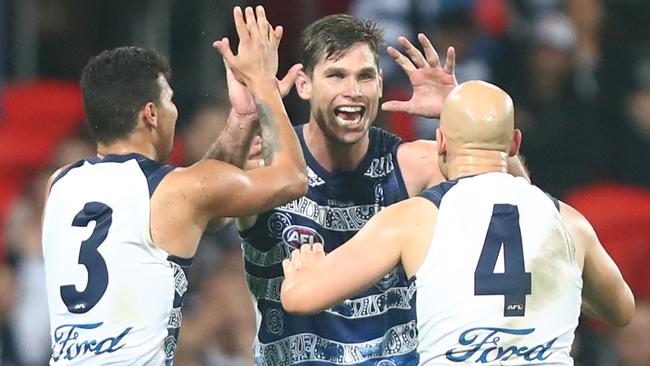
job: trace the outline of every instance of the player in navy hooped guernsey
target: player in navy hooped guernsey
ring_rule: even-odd
[[[296,82],[298,94],[310,103],[310,121],[296,129],[308,167],[309,190],[305,196],[255,217],[241,218],[238,223],[242,237],[247,283],[256,303],[258,330],[254,348],[256,365],[377,365],[386,366],[418,364],[414,288],[400,267],[396,268],[365,292],[313,316],[298,316],[286,313],[280,303],[280,288],[283,278],[281,261],[302,244],[323,243],[326,251],[333,250],[357,233],[370,218],[383,208],[414,195],[444,179],[437,167],[436,143],[431,141],[403,142],[396,136],[371,126],[376,116],[382,92],[382,75],[378,65],[378,51],[382,34],[371,21],[364,21],[345,15],[333,15],[316,21],[305,30],[302,37],[302,59],[304,67]],[[391,101],[383,104],[381,109],[411,113],[416,110],[425,117],[437,117],[444,99],[457,83],[454,76],[455,52],[450,46],[444,67],[439,64],[438,56],[427,38],[419,35],[425,54],[421,54],[405,37],[399,39],[408,57],[391,47],[388,52],[407,74],[413,87],[413,97],[405,102]],[[513,170],[525,174],[519,158],[513,158],[511,162]]]

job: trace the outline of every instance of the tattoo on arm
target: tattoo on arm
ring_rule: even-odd
[[[236,119],[230,115],[227,120],[225,128],[221,132],[217,139],[205,153],[202,158],[203,160],[208,159],[220,160],[244,169],[252,143],[252,138],[257,132],[256,122],[247,121],[243,122]]]
[[[256,103],[261,131],[261,135],[262,153],[265,166],[270,166],[276,153],[280,150],[280,140],[278,134],[278,128],[277,123],[273,118],[268,106],[260,102],[256,102]]]

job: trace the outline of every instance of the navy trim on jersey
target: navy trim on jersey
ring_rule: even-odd
[[[551,200],[559,212],[560,208],[560,203],[558,199],[546,192],[545,192],[546,194]]]
[[[143,156],[139,156],[136,160],[147,179],[150,197],[152,196],[155,190],[164,177],[175,168],[175,167],[152,160]]]
[[[359,164],[353,171],[329,171],[322,166],[312,154],[307,145],[304,136],[304,128],[305,124],[293,127],[300,142],[307,165],[313,169],[318,176],[326,180],[334,175],[358,172],[364,173],[368,169],[369,165],[379,150],[382,148],[383,144],[377,142],[380,138],[390,136],[391,134],[376,127],[371,126],[368,131],[369,141],[368,150]],[[400,139],[397,136],[393,135],[396,139]],[[401,139],[398,144],[398,145],[402,143]]]
[[[400,191],[404,194],[405,197],[410,197],[406,185],[401,169],[399,162],[398,155],[398,148],[402,145],[403,141],[401,141],[395,145],[392,151],[395,168],[395,171]]]
[[[437,185],[423,191],[418,195],[431,201],[439,208],[443,196],[459,181],[455,180],[451,180],[449,181],[443,182]]]
[[[134,159],[137,161],[147,180],[150,196],[151,197],[161,180],[171,171],[176,167],[158,162],[138,153],[128,153],[130,154],[120,155],[112,154],[106,155],[103,159],[95,156],[79,161],[69,166],[58,175],[54,180],[52,186],[70,171],[75,168],[81,167],[86,162],[93,164],[112,162],[121,163]]]
[[[182,267],[187,268],[191,267],[194,257],[186,258],[180,257],[173,255],[170,254],[167,259],[168,260],[177,264]]]
[[[51,185],[50,188],[59,180],[64,176],[70,171],[75,168],[77,168],[83,165],[85,161],[86,160],[80,160],[73,164],[72,164],[66,168],[56,176]]]

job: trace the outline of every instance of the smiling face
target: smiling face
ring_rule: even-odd
[[[378,106],[382,93],[382,81],[376,58],[367,43],[357,43],[338,57],[322,60],[315,65],[310,76],[306,76],[306,84],[300,96],[310,100],[312,118],[327,138],[341,144],[353,144],[358,142],[367,135],[368,129],[375,119],[377,114]]]

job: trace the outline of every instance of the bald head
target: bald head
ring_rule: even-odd
[[[447,142],[447,150],[453,153],[453,149],[473,149],[509,152],[512,144],[514,131],[514,109],[512,100],[506,92],[494,85],[480,81],[468,81],[457,86],[449,95],[444,102],[441,113],[440,129]]]

